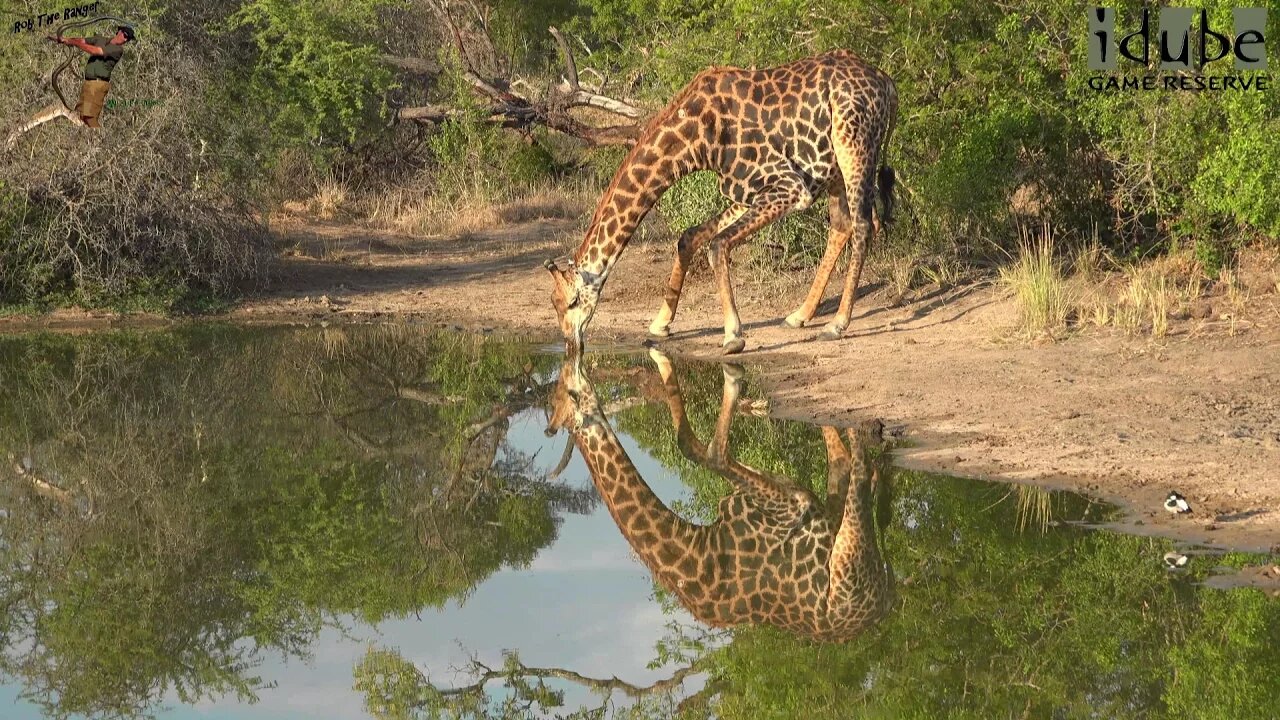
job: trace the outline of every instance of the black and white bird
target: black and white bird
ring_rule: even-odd
[[[1171,551],[1164,554],[1163,559],[1167,569],[1172,571],[1181,569],[1185,567],[1190,559],[1187,556],[1173,551]]]
[[[1191,513],[1191,508],[1185,497],[1175,491],[1171,491],[1164,502],[1164,508],[1171,513],[1178,514]]]

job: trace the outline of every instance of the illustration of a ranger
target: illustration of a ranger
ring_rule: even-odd
[[[73,110],[86,126],[95,128],[100,127],[99,118],[109,91],[112,71],[123,56],[125,44],[134,40],[136,34],[131,26],[119,25],[114,36],[96,36],[83,38],[47,36],[50,41],[79,48],[90,55],[86,65],[79,101]]]
[[[58,76],[76,60],[72,56],[56,68],[50,78],[50,84],[60,100],[39,112],[9,135],[5,146],[10,149],[21,135],[38,126],[59,117],[64,117],[75,124],[91,128],[101,128],[100,118],[111,88],[111,76],[116,66],[126,53],[125,46],[136,39],[135,27],[122,21],[114,29],[114,34],[85,37],[63,37],[60,29],[57,35],[47,36],[49,41],[79,49],[89,56],[85,66],[78,102],[72,107],[58,84]],[[69,24],[73,26],[118,19],[102,17]]]

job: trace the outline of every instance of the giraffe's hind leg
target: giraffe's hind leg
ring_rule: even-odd
[[[852,226],[843,178],[838,177],[833,179],[828,192],[829,200],[829,232],[826,248],[807,296],[799,308],[786,317],[785,324],[793,328],[801,328],[811,321],[821,301],[831,275],[850,236]]]
[[[849,323],[857,287],[872,233],[872,221],[875,193],[875,173],[880,142],[880,125],[865,116],[858,118],[857,105],[850,100],[835,99],[833,106],[832,138],[835,156],[846,184],[845,192],[851,213],[851,235],[854,241],[845,284],[837,314],[823,329],[821,337],[825,339],[837,339],[842,336]]]
[[[722,213],[682,233],[677,246],[677,253],[661,307],[649,327],[649,334],[659,337],[667,337],[670,333],[669,327],[675,315],[682,291],[683,283],[693,258],[707,240],[722,231],[739,218],[748,210],[747,206],[735,204]]]

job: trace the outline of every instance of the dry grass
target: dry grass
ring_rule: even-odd
[[[955,287],[961,283],[965,275],[965,265],[953,253],[946,253],[935,256],[928,261],[918,265],[918,272],[931,283],[942,289],[949,289]]]
[[[1053,508],[1053,491],[1033,486],[1018,484],[1013,487],[1016,495],[1018,528],[1020,532],[1025,532],[1029,529],[1033,529],[1043,534],[1047,532],[1052,522]]]
[[[886,283],[891,305],[898,305],[904,301],[908,292],[913,288],[918,271],[917,260],[913,255],[896,253],[883,258],[873,258],[876,274],[880,278]]]
[[[1114,329],[1129,335],[1162,339],[1174,332],[1178,321],[1191,319],[1227,322],[1227,333],[1235,335],[1239,323],[1249,326],[1248,314],[1260,296],[1280,292],[1280,252],[1252,248],[1241,253],[1235,266],[1213,280],[1190,252],[1175,253],[1132,264],[1119,264],[1103,247],[1096,234],[1068,254],[1058,252],[1052,231],[1047,227],[1033,240],[1024,230],[1020,253],[1000,273],[1001,281],[1015,296],[1020,315],[1019,328],[1029,336],[1053,336],[1070,328]],[[1070,272],[1060,258],[1068,255]]]
[[[378,227],[417,235],[458,236],[473,235],[499,226],[545,219],[564,219],[585,217],[589,213],[598,193],[595,189],[581,184],[538,187],[522,194],[496,197],[470,195],[454,198],[412,193],[404,190],[384,194],[366,203],[366,215],[369,222]]]
[[[1047,227],[1038,238],[1032,238],[1024,231],[1019,254],[1011,265],[1000,270],[1001,282],[1012,291],[1017,300],[1020,312],[1020,328],[1030,336],[1051,334],[1065,327],[1072,304],[1070,287],[1055,256],[1054,237]]]
[[[1089,240],[1075,249],[1071,263],[1074,275],[1078,278],[1092,282],[1098,282],[1103,278],[1105,267],[1111,261],[1101,242],[1098,226],[1095,224]]]
[[[1077,314],[1080,319],[1097,327],[1113,327],[1131,335],[1148,334],[1158,339],[1168,335],[1171,319],[1189,316],[1193,302],[1203,296],[1205,273],[1190,256],[1172,255],[1138,265],[1123,267],[1112,280],[1096,274],[1079,273],[1072,279],[1077,288]]]
[[[349,193],[347,183],[343,179],[330,175],[323,178],[316,183],[314,194],[308,203],[314,213],[324,219],[333,219],[341,213],[348,201]]]
[[[1224,271],[1219,278],[1219,283],[1224,291],[1228,309],[1223,314],[1229,323],[1229,334],[1233,337],[1237,332],[1237,324],[1242,317],[1245,308],[1250,298],[1249,288],[1242,282],[1238,273],[1233,271]]]

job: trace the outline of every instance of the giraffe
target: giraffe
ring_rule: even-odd
[[[896,118],[897,94],[892,78],[846,50],[836,50],[763,70],[716,66],[701,72],[647,124],[601,198],[576,254],[544,262],[553,277],[552,301],[568,348],[580,350],[606,280],[638,225],[666,189],[687,174],[703,169],[717,172],[728,207],[723,213],[681,233],[664,300],[648,330],[655,336],[668,337],[689,265],[705,243],[715,275],[724,315],[724,353],[740,353],[746,346],[729,276],[730,251],[761,228],[791,212],[804,209],[825,191],[829,196],[829,232],[825,251],[806,299],[784,322],[791,327],[803,327],[812,320],[837,262],[850,238],[856,236],[839,310],[820,335],[828,339],[840,338],[848,325],[858,281],[873,228],[890,220],[895,175],[882,159]],[[873,214],[877,185],[882,206],[880,219]]]
[[[731,481],[735,490],[719,502],[718,519],[706,526],[683,520],[654,494],[620,445],[577,358],[567,359],[553,395],[551,428],[567,427],[616,525],[658,582],[699,620],[713,627],[766,623],[819,641],[840,642],[851,640],[886,614],[893,599],[892,571],[880,556],[873,527],[872,493],[879,480],[877,467],[868,462],[866,451],[880,439],[878,420],[847,432],[852,451],[846,448],[838,429],[822,427],[828,458],[828,496],[824,507],[815,494],[784,477],[756,470],[730,457],[727,437],[741,389],[741,369],[726,368],[721,409],[712,443],[704,446],[694,435],[686,420],[682,396],[669,361],[659,353],[653,353],[682,453]]]

